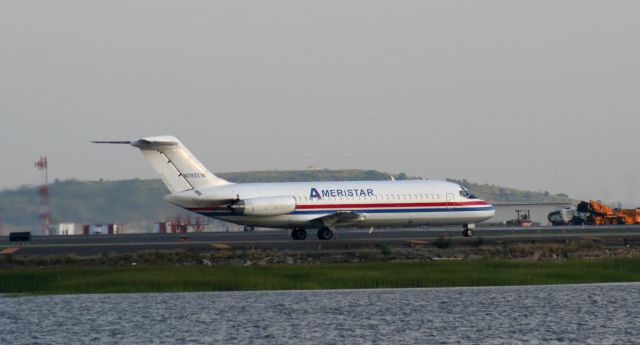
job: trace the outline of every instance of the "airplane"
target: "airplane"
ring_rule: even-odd
[[[280,228],[289,229],[292,240],[304,240],[307,236],[307,229],[316,229],[318,240],[330,240],[338,228],[351,227],[371,228],[385,226],[407,227],[449,225],[462,225],[464,237],[471,237],[476,223],[489,219],[495,214],[495,208],[489,203],[476,197],[465,187],[448,181],[424,180],[302,182],[254,183],[233,183],[215,176],[174,136],[154,136],[131,141],[92,141],[101,144],[128,144],[139,149],[162,179],[170,193],[164,197],[166,201],[190,211],[209,217],[245,226],[245,230],[252,230],[256,227]]]

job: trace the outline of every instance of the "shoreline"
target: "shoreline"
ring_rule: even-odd
[[[375,290],[381,292],[390,292],[400,290],[420,290],[427,289],[431,290],[446,289],[477,289],[510,288],[561,287],[598,286],[608,286],[613,285],[618,286],[631,286],[640,285],[640,281],[630,281],[626,282],[607,282],[585,283],[549,284],[521,285],[498,285],[476,286],[459,286],[437,287],[418,287],[396,288],[363,288],[341,289],[308,289],[292,290],[283,289],[279,290],[275,289],[271,290],[229,290],[221,291],[217,290],[209,291],[186,291],[164,292],[129,292],[107,293],[81,293],[67,294],[63,293],[59,294],[41,294],[19,293],[0,293],[0,299],[5,298],[33,297],[60,296],[71,295],[75,296],[92,295],[149,294],[179,294],[202,293],[233,293],[252,292],[281,293],[288,293],[293,292],[297,293],[314,292],[320,291],[329,293],[333,292],[350,291],[370,291]]]

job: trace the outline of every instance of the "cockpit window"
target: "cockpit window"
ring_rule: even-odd
[[[477,197],[471,193],[468,189],[462,186],[461,185],[460,195],[465,198],[470,199],[477,199]]]

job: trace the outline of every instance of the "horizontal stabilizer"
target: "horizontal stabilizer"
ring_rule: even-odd
[[[133,146],[142,149],[157,149],[175,146],[181,145],[180,141],[176,138],[171,136],[158,136],[156,137],[149,137],[140,139],[135,141],[130,144]]]
[[[104,144],[128,144],[140,149],[145,157],[160,176],[164,183],[171,193],[208,187],[229,184],[229,182],[214,175],[176,138],[172,136],[156,136],[143,138],[133,141],[93,141],[93,143]]]
[[[101,144],[131,144],[131,141],[92,141],[92,143]]]

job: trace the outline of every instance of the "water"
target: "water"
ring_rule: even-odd
[[[0,298],[0,344],[354,344],[640,344],[640,318],[637,313],[640,302],[640,283],[583,285],[469,288],[310,291],[250,292],[83,295],[10,298]]]

